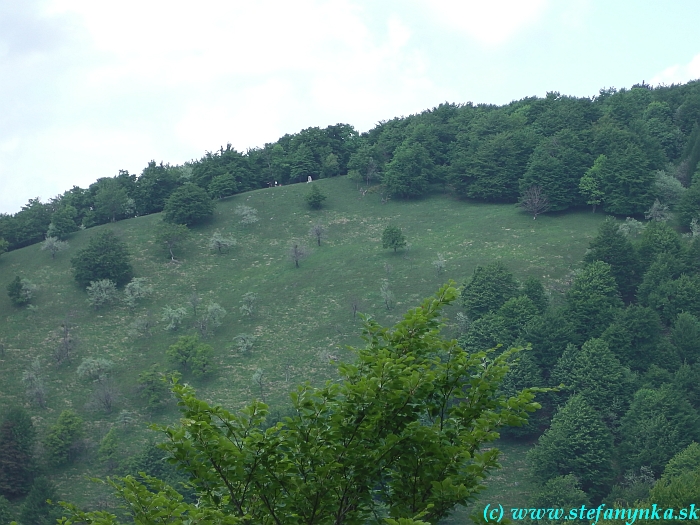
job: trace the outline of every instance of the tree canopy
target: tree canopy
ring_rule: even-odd
[[[122,241],[111,231],[104,231],[92,237],[89,242],[87,247],[77,253],[71,260],[75,279],[81,287],[86,288],[92,282],[106,279],[112,281],[118,286],[124,285],[130,281],[133,276],[133,269],[130,262],[130,256],[126,244]]]

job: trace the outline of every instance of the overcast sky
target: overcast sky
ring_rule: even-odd
[[[364,132],[379,121],[422,111],[446,101],[502,104],[528,96],[544,96],[549,90],[576,96],[595,96],[602,87],[628,87],[643,80],[654,85],[686,82],[700,77],[700,10],[696,1],[479,0],[327,1],[301,0],[191,1],[0,0],[0,212],[15,213],[31,198],[50,199],[75,185],[86,187],[100,177],[115,176],[121,168],[139,175],[150,159],[179,164],[230,143],[241,152],[308,127],[347,123]]]

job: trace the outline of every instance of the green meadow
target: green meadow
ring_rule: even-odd
[[[135,422],[120,429],[123,457],[133,453],[151,435],[147,423],[174,421],[178,414],[174,402],[159,410],[148,409],[138,390],[138,374],[155,364],[163,371],[173,370],[164,352],[181,335],[193,332],[194,315],[187,299],[195,290],[202,298],[201,308],[214,301],[228,311],[223,324],[205,342],[214,348],[212,373],[199,380],[185,374],[182,379],[194,385],[203,399],[236,410],[261,395],[274,411],[283,411],[290,391],[301,382],[319,384],[337,377],[332,361],[353,359],[347,347],[361,345],[361,320],[353,318],[351,300],[358,300],[358,310],[387,326],[399,320],[402,314],[451,278],[461,286],[477,267],[501,259],[521,281],[531,275],[540,278],[554,301],[561,301],[568,281],[604,216],[586,211],[540,216],[535,220],[512,205],[485,204],[459,200],[438,191],[420,200],[391,200],[383,204],[377,194],[361,195],[347,177],[313,181],[328,197],[320,211],[310,210],[304,201],[310,185],[302,184],[254,191],[219,201],[212,221],[193,229],[191,238],[175,253],[178,262],[172,262],[164,246],[157,245],[153,233],[161,214],[140,217],[75,233],[68,240],[71,246],[53,259],[36,244],[0,256],[0,337],[6,350],[0,356],[0,407],[24,404],[33,416],[40,436],[64,409],[74,408],[87,423],[86,451],[73,465],[49,473],[65,498],[87,507],[101,504],[100,490],[86,478],[106,475],[95,456],[101,439],[115,423],[121,409],[131,412]],[[98,231],[111,228],[129,247],[136,277],[147,277],[155,292],[132,311],[121,303],[94,311],[72,277],[70,259]],[[515,505],[525,502],[526,490],[522,476],[525,445],[505,443],[503,469],[489,481],[489,502]],[[111,412],[86,408],[95,384],[78,377],[76,368],[85,357],[103,357],[115,362],[112,376],[121,394]],[[31,407],[25,396],[21,376],[38,356],[48,393],[46,409]],[[12,307],[4,288],[17,274],[37,285],[33,309]],[[75,325],[76,349],[70,361],[57,366],[51,356],[63,322]],[[381,233],[389,223],[401,227],[410,246],[397,252],[381,248]],[[166,331],[160,316],[165,305],[187,307],[189,316],[177,332]],[[209,239],[216,230],[237,240],[237,245],[222,255],[208,248]],[[128,332],[135,319],[149,313],[155,323],[151,336],[135,337]],[[311,254],[296,267],[287,254],[293,238],[307,245]],[[249,356],[236,352],[234,337],[245,332],[256,339]],[[235,211],[238,204],[256,208],[259,222],[244,226]],[[250,291],[258,295],[253,316],[241,312],[242,296]],[[385,279],[396,299],[391,309],[387,309],[379,290]],[[327,229],[320,247],[308,231],[318,221]],[[457,335],[449,319],[460,307],[456,305],[447,310],[445,335]],[[441,253],[446,261],[445,271],[438,275],[433,264]],[[463,523],[467,512],[459,509],[449,523]],[[257,369],[263,370],[262,390],[251,378]]]

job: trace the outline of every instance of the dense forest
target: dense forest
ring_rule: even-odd
[[[347,125],[308,129],[242,154],[229,146],[179,167],[151,161],[139,177],[124,171],[84,189],[76,187],[45,203],[33,199],[18,214],[0,216],[0,248],[14,250],[39,242],[55,256],[64,240],[80,229],[163,212],[157,242],[167,247],[173,262],[192,225],[207,222],[218,200],[251,190],[347,175],[362,197],[370,191],[405,206],[440,191],[467,203],[519,204],[533,215],[585,207],[607,213],[556,301],[547,282],[532,275],[525,277],[501,261],[481,264],[456,287],[446,286],[388,329],[368,318],[364,332],[367,347],[357,351],[357,364],[341,365],[342,385],[299,389],[288,417],[265,422],[266,408],[256,402],[238,415],[198,400],[188,386],[174,386],[184,412],[182,422],[162,429],[168,437],[167,453],[180,467],[179,472],[161,462],[165,453],[154,445],[123,462],[116,455],[116,429],[103,438],[98,453],[110,472],[152,475],[140,484],[130,478],[115,485],[138,523],[152,523],[151,504],[175,523],[230,523],[287,523],[277,517],[293,511],[297,523],[386,523],[385,518],[426,520],[402,523],[439,523],[456,504],[472,503],[482,477],[495,467],[496,454],[480,451],[496,438],[532,444],[527,456],[530,506],[572,508],[586,506],[684,508],[700,499],[700,86],[700,81],[677,86],[603,90],[594,98],[573,98],[554,93],[501,106],[444,104],[423,113],[380,123],[364,135]],[[50,523],[58,511],[41,503],[56,491],[37,463],[49,457],[54,467],[71,463],[80,455],[72,448],[83,430],[79,414],[65,409],[40,440],[26,406],[42,406],[41,392],[27,388],[27,405],[6,409],[0,425],[0,525],[14,517],[24,525]],[[97,311],[123,291],[136,304],[148,295],[146,284],[133,274],[128,247],[111,232],[101,232],[71,260],[74,278]],[[211,373],[210,348],[199,342],[214,325],[215,307],[196,336],[182,336],[167,352],[191,378]],[[19,276],[6,287],[16,308],[32,303],[32,282]],[[453,321],[458,343],[439,337],[440,308],[454,302],[459,306]],[[388,225],[381,239],[397,255],[408,246],[399,226]],[[146,394],[159,403],[164,393],[156,371],[141,375]],[[72,507],[73,523],[117,523],[116,514],[84,514]],[[235,242],[215,231],[209,245],[216,254],[227,251]],[[315,184],[305,199],[310,209],[323,209],[325,196]],[[83,372],[99,384],[106,364],[94,361]],[[253,207],[237,206],[242,225],[257,221]],[[289,254],[298,269],[304,254],[297,243]],[[315,239],[320,247],[327,227],[316,222]],[[433,265],[439,277],[447,262],[440,253]],[[535,394],[540,408],[523,424]],[[382,294],[388,312],[394,299],[387,287]],[[341,466],[337,450],[347,450]],[[31,368],[24,373],[31,388]],[[323,512],[312,506],[322,500]]]
[[[678,205],[681,225],[686,231],[700,208],[700,187],[692,180],[700,158],[700,82],[652,88],[644,84],[626,90],[605,89],[593,98],[568,97],[552,91],[544,98],[531,97],[506,105],[443,104],[420,114],[385,121],[361,135],[349,124],[339,124],[322,129],[310,128],[242,154],[229,145],[179,167],[150,161],[139,176],[121,170],[117,176],[101,178],[86,189],[75,187],[44,203],[32,198],[16,215],[0,214],[0,235],[10,250],[43,241],[50,227],[57,238],[78,229],[162,211],[169,195],[185,183],[195,183],[216,199],[278,183],[284,185],[347,174],[359,182],[382,184],[380,190],[400,198],[416,198],[427,193],[435,183],[460,196],[486,202],[516,203],[527,189],[536,186],[546,195],[551,212],[589,204],[613,215],[642,216],[658,198],[662,206]]]

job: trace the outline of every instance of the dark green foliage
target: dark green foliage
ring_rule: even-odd
[[[573,352],[573,356],[563,356],[557,365],[553,377],[556,381],[564,384],[570,391],[583,396],[587,403],[601,415],[612,431],[617,426],[617,422],[626,410],[632,393],[632,377],[628,370],[623,367],[609,348],[606,342],[600,339],[591,339],[585,343],[579,351]]]
[[[658,314],[650,308],[637,305],[631,305],[626,308],[618,311],[613,322],[603,333],[601,337],[624,365],[634,370],[642,371],[647,369],[655,360],[657,356],[657,348],[662,330],[661,322]]]
[[[674,455],[694,441],[700,440],[700,417],[697,412],[681,394],[671,385],[665,385],[658,389],[641,389],[636,392],[629,409],[621,421],[621,434],[620,454],[625,468],[651,467],[655,474],[660,474],[664,466]]]
[[[114,222],[118,219],[124,218],[127,206],[127,201],[129,197],[125,189],[116,178],[102,178],[97,181],[94,202],[94,213],[95,221],[99,224],[107,222]]]
[[[338,156],[333,153],[329,153],[323,160],[321,175],[324,178],[334,177],[340,174],[340,166],[338,160]]]
[[[601,169],[601,189],[604,194],[604,207],[607,212],[619,215],[631,215],[641,213],[647,209],[652,201],[655,176],[646,154],[636,144],[629,144],[626,148],[620,149],[612,154],[607,154],[607,159]]]
[[[112,428],[104,437],[100,443],[98,451],[98,458],[107,471],[113,471],[117,466],[119,461],[120,455],[119,447],[120,439],[115,428]]]
[[[535,317],[526,325],[523,339],[528,343],[532,343],[533,354],[543,373],[547,377],[568,344],[572,343],[576,338],[573,327],[564,314],[562,310],[548,310],[544,315]]]
[[[493,348],[500,344],[507,346],[514,342],[514,338],[511,334],[504,318],[492,312],[490,312],[471,323],[467,332],[460,340],[460,344],[465,350],[475,352],[481,350]]]
[[[576,277],[566,296],[567,303],[566,314],[581,342],[592,338],[599,337],[612,321],[618,308],[622,307],[622,302],[619,296],[617,285],[611,273],[609,264],[597,260],[584,268]]]
[[[697,361],[692,365],[685,363],[679,366],[674,375],[672,380],[678,390],[684,393],[686,398],[694,408],[700,412],[700,381],[697,380],[700,376],[700,361]]]
[[[212,352],[212,347],[204,343],[200,343],[197,335],[191,336],[180,336],[177,342],[169,347],[166,353],[170,361],[183,369],[191,371],[195,377],[199,377],[209,372],[210,363]]]
[[[313,209],[320,209],[322,206],[325,199],[328,197],[322,193],[319,188],[317,184],[312,184],[312,187],[310,191],[306,196],[306,200],[308,205]]]
[[[24,501],[19,514],[18,519],[21,524],[42,525],[55,525],[57,519],[63,515],[61,508],[57,506],[58,499],[55,485],[44,476],[36,478],[29,493]],[[46,501],[51,499],[52,503]]]
[[[83,437],[84,427],[83,420],[73,410],[64,410],[60,415],[56,423],[50,427],[48,433],[43,442],[48,462],[53,465],[59,466],[72,461],[76,455],[76,448],[79,440]]]
[[[549,299],[540,279],[530,275],[524,282],[522,286],[522,294],[530,299],[537,309],[540,314],[543,314],[547,309],[549,305]]]
[[[691,185],[683,194],[676,208],[677,215],[679,223],[685,228],[689,228],[692,219],[695,218],[700,219],[700,179]]]
[[[475,319],[489,312],[497,310],[508,300],[519,295],[519,287],[512,273],[498,260],[497,262],[484,266],[477,266],[469,282],[465,284],[461,294],[462,302],[466,313],[471,319]]]
[[[393,158],[385,167],[383,182],[390,194],[406,198],[417,197],[426,193],[431,173],[434,169],[433,163],[425,147],[421,143],[410,141],[405,141],[395,150]]]
[[[532,354],[531,350],[525,350],[518,354],[512,364],[510,369],[503,379],[501,390],[506,397],[511,397],[526,388],[537,387],[541,387],[545,386],[541,371]],[[506,427],[501,432],[501,436],[516,438],[522,438],[538,436],[541,432],[541,426],[545,424],[546,415],[542,409],[531,415],[527,424],[517,427]],[[543,403],[542,396],[538,396],[538,402]]]
[[[204,189],[194,184],[186,184],[173,192],[167,200],[163,209],[163,221],[174,224],[184,224],[190,226],[199,223],[212,216],[214,211],[214,204],[209,195]]]
[[[684,311],[689,313],[697,317],[700,316],[700,275],[690,275],[682,274],[678,279],[662,281],[654,291],[650,293],[647,301],[649,306],[658,312],[663,322],[668,325],[673,322],[677,315]]]
[[[35,470],[35,462],[33,456],[33,452],[36,434],[32,421],[28,414],[21,408],[11,408],[0,423],[0,494],[9,498],[13,498],[27,493],[31,486]]]
[[[645,271],[655,260],[658,255],[664,253],[677,258],[681,251],[681,240],[679,235],[668,223],[652,221],[646,225],[641,237],[638,252],[640,263]]]
[[[13,520],[14,516],[12,510],[13,510],[8,500],[4,496],[0,495],[0,524],[5,525],[9,524]]]
[[[700,444],[696,442],[693,442],[684,449],[677,453],[666,465],[662,475],[662,479],[671,479],[682,475],[687,472],[691,472],[700,468]]]
[[[661,525],[677,525],[679,518],[690,523],[697,523],[697,520],[692,519],[688,511],[691,508],[695,510],[696,516],[698,511],[697,503],[700,499],[700,466],[693,469],[682,470],[678,475],[668,476],[664,475],[654,486],[650,491],[648,500],[643,505],[657,504],[661,508],[668,508],[677,509],[673,519],[654,520],[653,523]],[[685,516],[680,518],[680,509],[685,509]]]
[[[7,251],[10,243],[1,237],[0,238],[0,255],[1,255]]]
[[[557,477],[571,474],[577,477],[581,484],[581,488],[593,499],[599,498],[606,493],[612,480],[612,439],[610,433],[597,414],[580,395],[574,395],[556,414],[549,429],[539,438],[538,443],[528,454],[528,461],[533,480],[543,485],[548,481]]]
[[[533,186],[539,186],[548,199],[552,211],[564,210],[583,203],[579,194],[579,181],[590,165],[591,161],[585,144],[578,135],[569,130],[564,130],[544,140],[537,146],[530,157],[527,170],[520,180],[520,190],[523,191]]]
[[[151,160],[138,178],[134,192],[134,197],[139,215],[145,215],[155,213],[162,211],[168,198],[181,184],[179,170],[161,162],[158,166],[155,161]]]
[[[164,379],[164,374],[158,370],[157,365],[153,365],[151,368],[139,374],[139,379],[138,383],[141,397],[146,401],[148,406],[152,408],[162,405],[164,401],[168,398],[170,393],[168,385]]]
[[[133,278],[133,269],[130,262],[130,256],[126,244],[119,239],[112,231],[104,231],[93,236],[89,241],[88,246],[76,254],[71,260],[75,279],[82,288],[86,288],[92,282],[106,279],[114,282],[119,286],[123,286]]]
[[[156,228],[155,234],[157,243],[166,247],[171,257],[171,260],[175,261],[174,252],[184,241],[188,239],[190,235],[190,231],[185,224],[173,224],[166,222],[161,222]]]
[[[54,236],[63,241],[69,234],[79,230],[79,225],[76,221],[78,214],[76,208],[70,205],[66,205],[58,208],[51,217],[51,223],[49,227],[50,236]]]
[[[540,509],[547,509],[551,508],[560,509],[567,509],[579,508],[583,505],[590,506],[590,499],[586,493],[581,489],[579,479],[573,473],[568,475],[555,477],[547,481],[531,498],[528,502],[528,506]],[[537,521],[542,524],[554,524],[557,520],[542,519]],[[568,523],[588,523],[584,520],[567,520]]]
[[[237,192],[237,184],[233,175],[229,173],[228,173],[214,177],[208,187],[208,193],[214,197],[220,199],[233,195]]]
[[[503,319],[504,325],[509,334],[507,341],[503,341],[504,344],[509,344],[519,338],[524,331],[525,327],[538,313],[537,308],[528,296],[523,295],[509,299],[503,304],[496,313]]]
[[[388,225],[384,230],[382,234],[382,244],[383,248],[393,248],[395,253],[398,248],[402,248],[406,246],[407,242],[400,228],[396,226]]]
[[[676,317],[671,334],[671,338],[674,345],[678,350],[682,360],[690,364],[696,362],[700,357],[700,322],[697,317],[686,312],[682,312]]]
[[[641,280],[640,268],[633,245],[625,235],[618,230],[618,225],[614,219],[608,218],[600,225],[597,236],[590,243],[588,252],[584,255],[584,261],[590,263],[597,261],[602,261],[610,265],[610,270],[617,284],[623,299],[630,302],[634,297],[637,286]]]
[[[683,271],[683,265],[681,260],[672,252],[658,254],[655,259],[644,274],[642,281],[638,288],[637,293],[638,303],[645,305],[649,305],[649,299],[652,294],[656,293],[660,286],[670,281],[679,277]]]
[[[18,306],[24,306],[30,302],[31,296],[25,293],[25,287],[23,283],[23,279],[18,276],[16,276],[14,280],[9,283],[7,287],[8,295],[13,305]]]

